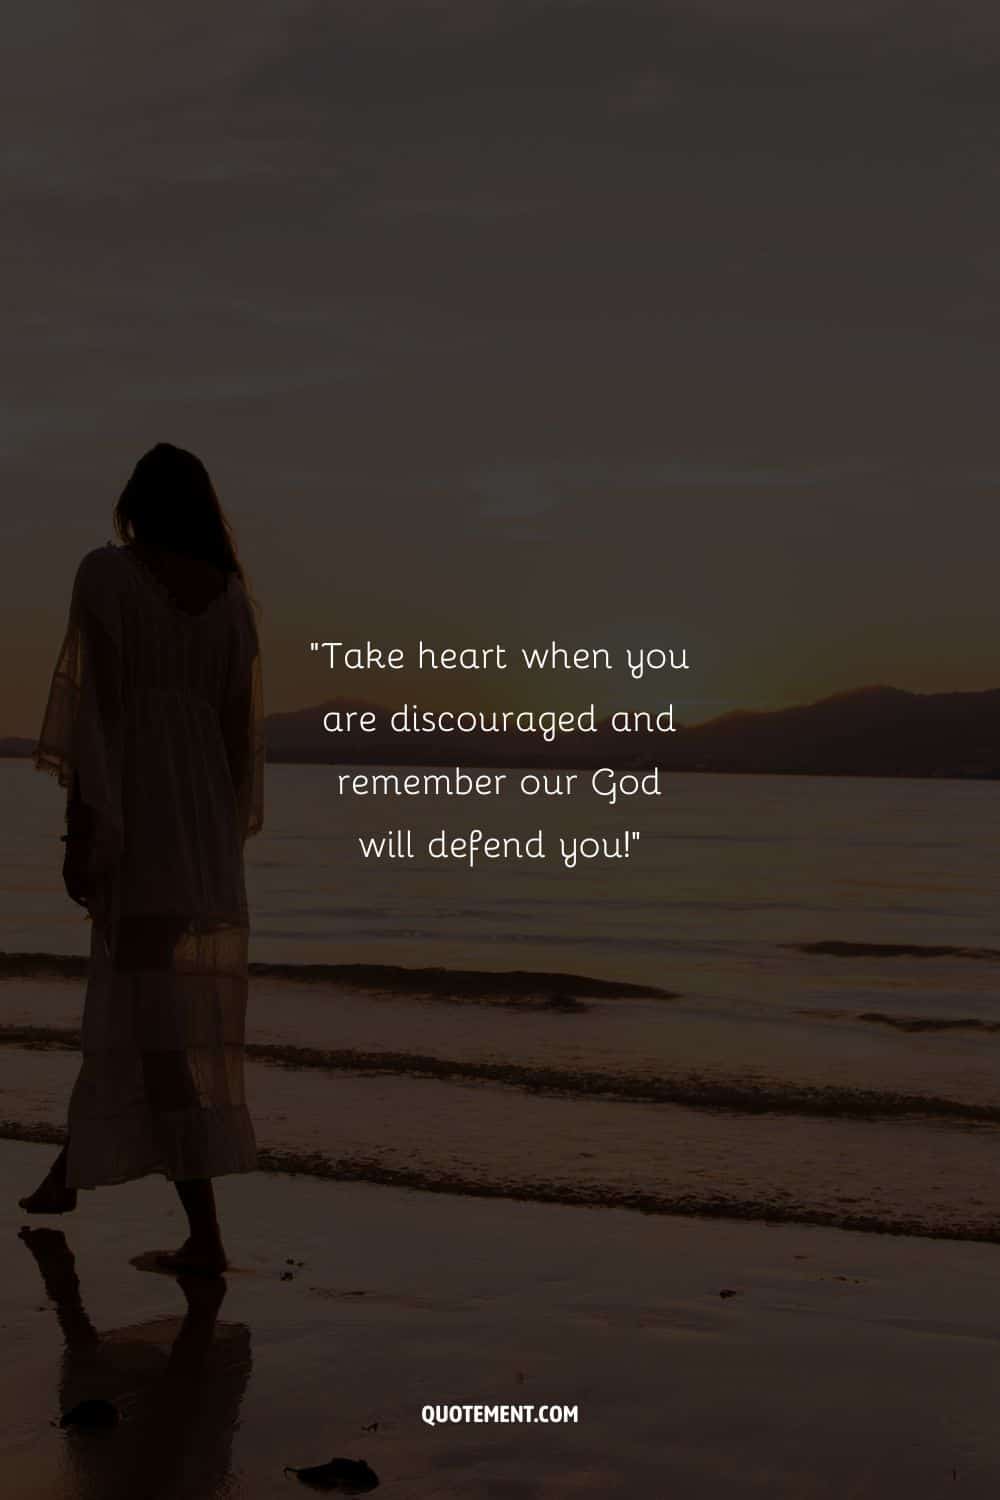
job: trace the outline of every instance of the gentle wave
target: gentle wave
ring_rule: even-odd
[[[248,967],[251,978],[340,986],[434,998],[483,1000],[498,1000],[512,1003],[525,999],[541,999],[552,1003],[583,998],[676,999],[678,994],[660,987],[555,971],[521,971],[462,970],[437,967],[411,968],[390,965],[271,962],[251,962]],[[0,979],[21,978],[85,979],[88,960],[83,956],[30,952],[0,952]]]
[[[940,958],[958,958],[993,962],[1000,961],[1000,949],[942,944],[876,943],[841,940],[822,940],[802,943],[784,943],[781,947],[805,954],[838,957],[866,957],[883,958],[910,957],[923,959]]]
[[[446,1082],[483,1083],[572,1098],[601,1098],[632,1103],[655,1103],[740,1114],[775,1114],[861,1120],[910,1118],[992,1126],[1000,1124],[1000,1105],[977,1104],[940,1096],[758,1080],[736,1080],[692,1074],[669,1077],[565,1069],[514,1063],[451,1059],[415,1053],[310,1048],[278,1043],[247,1043],[247,1060],[288,1069],[408,1076]],[[59,1051],[79,1047],[79,1032],[68,1027],[0,1026],[0,1046]]]
[[[951,1222],[933,1222],[914,1217],[859,1214],[776,1200],[688,1194],[673,1195],[587,1184],[554,1183],[536,1180],[499,1181],[469,1177],[456,1173],[413,1168],[389,1167],[375,1160],[359,1158],[331,1158],[321,1153],[262,1148],[258,1159],[261,1170],[345,1182],[355,1182],[471,1197],[536,1202],[578,1207],[623,1209],[652,1215],[694,1217],[829,1227],[859,1232],[1000,1244],[1000,1226]],[[24,1142],[59,1145],[65,1140],[64,1131],[52,1126],[1,1120],[0,1138]]]
[[[832,1020],[841,1020],[886,1026],[907,1033],[940,1033],[958,1031],[974,1031],[985,1034],[1000,1034],[1000,1022],[990,1021],[975,1017],[946,1017],[901,1015],[894,1016],[881,1012],[856,1012],[843,1009],[819,1008],[798,1008],[795,1013],[811,1019]]]

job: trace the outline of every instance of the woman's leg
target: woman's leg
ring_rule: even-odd
[[[212,1179],[197,1179],[177,1180],[174,1184],[188,1220],[190,1235],[184,1245],[172,1255],[160,1257],[164,1263],[177,1270],[212,1275],[219,1275],[228,1267],[218,1219]]]
[[[77,1191],[66,1186],[67,1146],[63,1146],[42,1182],[35,1192],[19,1200],[19,1206],[28,1213],[45,1214],[61,1214],[73,1211],[77,1204]]]

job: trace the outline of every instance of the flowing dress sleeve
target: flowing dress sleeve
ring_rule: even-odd
[[[103,866],[120,856],[123,842],[121,750],[123,706],[122,637],[119,589],[115,585],[115,548],[107,547],[89,553],[80,563],[74,583],[67,627],[53,676],[34,757],[36,768],[49,772],[91,811],[94,831],[94,855]]]
[[[263,776],[265,755],[261,656],[253,606],[242,584],[234,584],[231,591],[233,601],[228,673],[221,713],[222,732],[237,802],[240,831],[244,840],[260,831],[263,824]]]

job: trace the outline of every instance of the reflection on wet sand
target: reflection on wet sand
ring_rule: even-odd
[[[232,1439],[252,1367],[250,1330],[243,1324],[218,1323],[218,1312],[227,1289],[223,1279],[178,1279],[188,1307],[183,1318],[168,1317],[102,1333],[94,1327],[84,1305],[72,1251],[60,1230],[22,1229],[20,1237],[36,1261],[48,1296],[54,1301],[65,1343],[59,1388],[58,1417],[85,1401],[109,1401],[119,1412],[118,1424],[105,1430],[66,1429],[65,1494],[73,1500],[210,1500],[229,1487]]]

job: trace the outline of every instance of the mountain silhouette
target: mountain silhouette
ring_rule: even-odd
[[[674,767],[723,771],[899,776],[1000,776],[1000,690],[920,694],[885,686],[869,686],[833,695],[813,703],[770,711],[738,711],[681,731],[676,748],[664,763]]]

